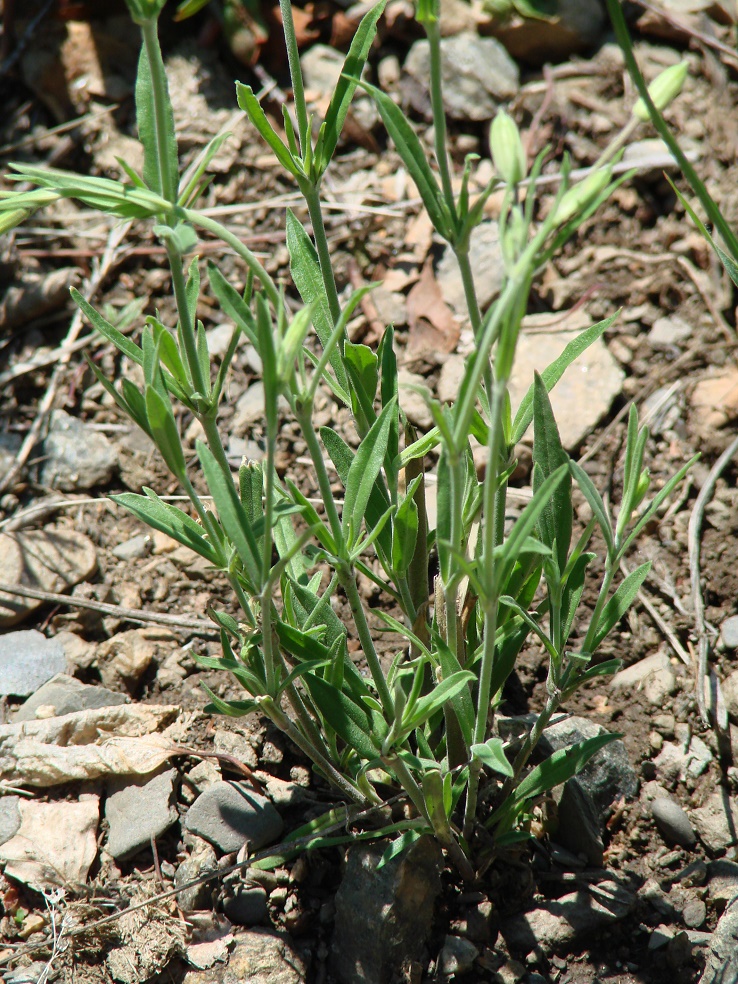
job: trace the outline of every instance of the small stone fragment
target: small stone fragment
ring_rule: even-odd
[[[113,548],[112,553],[117,559],[127,562],[145,557],[150,553],[153,545],[153,541],[151,536],[147,534],[139,534],[119,544]]]
[[[54,638],[46,638],[36,629],[11,632],[0,636],[0,695],[5,696],[27,697],[32,694],[57,674],[66,672],[67,666],[63,648]]]
[[[223,902],[223,912],[232,923],[244,926],[253,926],[268,922],[267,893],[262,887],[254,886],[236,885],[233,894],[225,898]]]
[[[17,832],[21,824],[21,817],[19,807],[20,797],[11,795],[0,797],[0,845],[11,839]]]
[[[304,961],[287,937],[266,929],[253,929],[238,934],[228,961],[226,976],[220,971],[206,977],[200,971],[188,971],[182,979],[182,984],[225,984],[231,982],[242,984],[303,984],[307,979],[307,968]]]
[[[731,902],[738,897],[738,863],[725,859],[717,859],[708,864],[708,896],[711,901],[724,905]]]
[[[738,828],[738,807],[725,789],[721,789],[709,795],[703,806],[692,811],[691,818],[694,827],[699,837],[710,851],[716,851],[725,850],[736,842],[736,832]]]
[[[53,410],[50,416],[50,428],[47,437],[43,440],[40,452],[44,459],[41,465],[39,477],[41,484],[58,491],[67,492],[90,489],[96,486],[108,484],[117,466],[117,454],[114,446],[105,435],[62,410]]]
[[[224,853],[240,850],[246,843],[249,850],[257,850],[278,839],[283,830],[283,821],[269,800],[252,790],[246,783],[229,782],[222,781],[212,785],[203,792],[189,809],[185,819],[186,829],[207,840]]]
[[[63,673],[59,673],[34,692],[12,717],[15,722],[35,720],[39,717],[60,716],[82,710],[118,705],[127,702],[127,697],[123,694],[109,690],[99,685],[87,685]]]
[[[103,684],[107,687],[121,689],[131,693],[135,692],[143,676],[152,664],[156,651],[156,647],[151,639],[146,637],[146,630],[134,629],[118,633],[98,646],[97,651],[97,662]]]
[[[616,689],[624,687],[642,687],[650,704],[658,707],[662,706],[666,697],[674,693],[676,686],[676,676],[668,655],[664,650],[643,659],[617,673],[610,682],[610,686]]]
[[[738,649],[738,615],[728,616],[721,624],[720,629],[720,639],[726,650],[734,650]]]
[[[439,969],[442,976],[447,978],[466,973],[472,969],[475,961],[479,955],[477,948],[467,939],[453,935],[447,935],[439,957]]]
[[[425,432],[433,427],[433,416],[420,390],[428,390],[427,382],[423,376],[401,368],[398,374],[398,380],[400,405],[410,421]]]
[[[691,850],[696,841],[696,836],[686,814],[679,804],[669,797],[660,797],[653,800],[650,807],[657,827],[668,844],[672,845],[677,844]]]
[[[738,900],[734,900],[725,910],[718,923],[710,939],[708,956],[704,972],[698,984],[734,984],[738,979]]]
[[[704,924],[706,917],[706,907],[704,902],[699,899],[695,899],[688,902],[684,907],[682,911],[682,918],[685,925],[691,929],[698,929]]]
[[[125,860],[150,845],[151,839],[156,839],[168,830],[179,818],[175,800],[176,770],[170,769],[143,783],[128,782],[124,785],[117,781],[110,784],[115,791],[108,795],[105,807],[105,815],[109,824],[108,851],[117,860]]]
[[[174,887],[181,889],[177,896],[178,903],[183,912],[192,912],[212,908],[215,889],[217,882],[215,878],[211,881],[196,885],[188,886],[190,882],[194,881],[211,871],[217,871],[217,860],[215,852],[209,843],[197,838],[197,845],[189,857],[180,863],[174,875]]]

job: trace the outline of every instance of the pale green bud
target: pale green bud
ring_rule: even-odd
[[[126,0],[130,15],[136,24],[141,25],[147,21],[153,21],[157,19],[163,8],[166,0]]]
[[[592,201],[606,188],[610,181],[612,172],[612,165],[593,172],[586,178],[566,191],[559,204],[555,214],[555,220],[558,225],[563,225],[576,215],[583,212]]]
[[[645,497],[650,487],[650,472],[648,467],[641,472],[636,488],[633,501],[633,509],[637,509]]]
[[[660,112],[666,109],[670,104],[681,92],[688,72],[688,62],[685,60],[675,65],[671,66],[660,73],[648,88],[648,93],[653,103]],[[632,110],[632,115],[646,123],[649,119],[649,112],[643,99],[639,97]]]
[[[25,221],[30,216],[31,212],[25,209],[14,209],[9,211],[0,213],[0,235],[10,231]]]
[[[490,147],[495,168],[502,179],[509,185],[518,185],[526,176],[527,169],[525,152],[517,125],[511,117],[503,110],[498,110],[490,129]]]

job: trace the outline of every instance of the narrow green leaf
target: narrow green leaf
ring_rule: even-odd
[[[534,474],[534,496],[537,489],[538,480],[547,478],[562,466],[568,465],[569,456],[563,448],[548,393],[540,375],[536,371],[534,381],[534,444],[533,448]],[[556,559],[560,576],[565,571],[572,536],[573,512],[571,497],[571,476],[567,469],[565,476],[557,486],[539,517],[538,527],[543,543],[556,552]]]
[[[470,685],[463,687],[449,699],[448,706],[454,713],[460,729],[466,748],[469,749],[473,740],[473,733],[475,721],[475,710]],[[456,655],[440,637],[436,637],[435,646],[444,679],[450,678],[455,674],[463,670]]]
[[[689,460],[665,485],[656,495],[645,510],[638,518],[628,537],[618,552],[618,558],[623,557],[638,535],[657,513],[663,503],[671,494],[700,456],[698,453]]]
[[[241,504],[233,481],[225,476],[213,454],[204,442],[197,440],[196,445],[197,452],[209,490],[213,497],[220,521],[227,535],[235,547],[239,557],[254,587],[258,589],[261,584],[261,555],[245,510]]]
[[[165,198],[176,191],[178,180],[178,158],[172,105],[169,99],[165,68],[157,42],[155,46],[159,72],[163,76],[166,95],[163,106],[159,107],[163,115],[157,120],[151,69],[146,45],[142,44],[135,89],[135,95],[138,135],[144,150],[143,178],[147,187]],[[165,140],[160,145],[162,134]],[[163,149],[163,159],[159,158]]]
[[[353,38],[343,66],[342,72],[332,96],[325,118],[320,139],[316,148],[315,168],[319,175],[325,171],[333,156],[357,85],[356,80],[361,77],[376,34],[377,23],[384,10],[387,0],[380,0],[362,19]]]
[[[206,713],[217,713],[232,717],[241,717],[259,711],[259,703],[252,701],[225,701],[219,697],[203,683],[200,684],[209,697],[211,702],[204,709]]]
[[[296,178],[305,176],[301,164],[295,160],[287,147],[270,124],[259,102],[250,86],[237,81],[236,86],[238,105],[247,115],[262,137],[272,150],[280,164],[284,167],[286,171]]]
[[[322,277],[318,255],[307,233],[289,208],[286,217],[286,227],[287,245],[290,256],[290,269],[296,287],[305,305],[311,305],[313,314],[313,323],[322,346],[325,347],[328,343],[334,328],[334,324]],[[349,391],[348,377],[342,361],[343,343],[331,356],[330,364],[342,389]]]
[[[628,610],[635,599],[651,567],[650,562],[646,562],[631,572],[621,583],[604,607],[591,644],[591,652],[595,652],[599,646]]]
[[[151,489],[145,488],[145,496],[129,493],[110,496],[112,500],[121,505],[149,526],[168,535],[178,542],[190,548],[215,566],[221,566],[221,560],[217,550],[206,537],[203,528],[183,511],[161,500]]]
[[[532,533],[536,526],[539,518],[554,492],[568,472],[567,465],[562,465],[544,480],[532,499],[526,506],[514,524],[510,533],[503,545],[500,554],[500,582],[504,583],[511,572],[525,542]]]
[[[418,190],[428,214],[435,228],[444,239],[451,241],[454,237],[453,219],[444,200],[440,187],[426,157],[425,151],[415,131],[399,106],[386,94],[374,86],[367,83],[358,82],[374,99],[385,126]],[[355,78],[352,83],[357,84]]]
[[[351,396],[353,413],[358,423],[361,436],[365,435],[375,421],[377,416],[374,406],[379,378],[378,357],[368,346],[346,342],[344,348],[344,362],[351,385]]]
[[[419,524],[418,510],[413,496],[423,476],[418,476],[408,489],[405,497],[398,508],[392,528],[392,568],[398,575],[404,575],[407,571],[413,558],[417,539]]]
[[[161,396],[154,387],[149,385],[145,390],[146,415],[153,438],[168,467],[174,476],[181,480],[186,474],[186,465],[180,438],[177,427],[169,401]]]
[[[253,313],[240,294],[226,279],[218,268],[212,261],[208,261],[208,273],[210,286],[220,304],[223,313],[230,317],[246,336],[248,340],[255,349],[259,346],[256,335],[256,323]]]
[[[106,338],[123,354],[136,364],[143,365],[143,356],[141,348],[132,342],[93,308],[79,292],[76,288],[71,288],[70,293],[72,298],[88,320],[97,331]]]
[[[308,674],[302,678],[313,700],[327,722],[348,746],[354,749],[365,761],[372,761],[380,757],[381,743],[376,745],[372,730],[372,719],[368,711],[356,703],[344,693],[338,690],[314,674]]]
[[[376,421],[361,443],[352,463],[347,477],[342,520],[344,535],[351,529],[356,538],[364,519],[366,507],[384,460],[391,421],[391,417],[396,405],[394,401],[385,406]]]
[[[595,341],[610,327],[618,316],[617,311],[614,315],[590,327],[568,343],[561,355],[541,373],[541,378],[549,394],[570,365]],[[533,406],[534,384],[532,384],[522,401],[513,422],[512,431],[512,443],[518,443],[525,434],[533,419]]]
[[[570,459],[569,467],[581,491],[589,503],[601,531],[607,547],[608,558],[611,562],[615,556],[614,533],[603,500],[589,476],[579,464]]]
[[[445,703],[449,701],[469,683],[475,679],[475,675],[469,671],[462,670],[452,674],[436,685],[432,692],[420,698],[410,712],[407,719],[403,723],[403,727],[409,730],[413,730],[421,725],[438,710],[442,709]]]
[[[383,867],[395,858],[402,854],[406,851],[423,836],[423,831],[416,829],[406,830],[391,842],[384,852],[377,865],[375,870],[379,871]]]

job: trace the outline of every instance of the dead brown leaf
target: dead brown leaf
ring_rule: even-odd
[[[435,364],[437,353],[448,354],[455,350],[459,340],[460,328],[450,308],[444,300],[433,270],[432,260],[428,260],[425,264],[418,281],[409,292],[407,300],[407,310],[409,326],[408,355],[411,360],[420,360]]]

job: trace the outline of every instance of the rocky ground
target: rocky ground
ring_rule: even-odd
[[[86,366],[84,352],[111,378],[133,371],[75,315],[67,290],[73,283],[125,331],[137,332],[146,313],[172,314],[163,251],[142,224],[124,228],[65,201],[0,242],[0,583],[23,593],[0,592],[0,778],[1,964],[6,982],[299,982],[481,981],[571,984],[727,984],[738,981],[738,665],[736,467],[719,457],[731,446],[738,402],[733,290],[674,196],[662,172],[678,177],[645,124],[634,133],[626,158],[639,169],[536,283],[521,345],[514,395],[582,328],[622,309],[610,332],[562,382],[554,400],[564,441],[603,491],[618,491],[627,407],[634,400],[652,428],[647,457],[656,488],[698,449],[703,456],[629,562],[654,562],[637,605],[607,645],[626,665],[610,684],[590,685],[545,734],[552,749],[607,728],[623,735],[543,810],[534,848],[493,862],[473,891],[461,884],[429,843],[375,873],[379,848],[367,842],[310,852],[266,872],[237,866],[249,853],[275,851],[282,838],[332,805],[331,795],[275,730],[257,718],[230,720],[205,715],[202,681],[222,697],[239,698],[238,688],[222,674],[197,667],[192,655],[219,652],[206,608],[230,604],[224,582],[187,549],[143,528],[105,496],[150,485],[163,495],[179,494],[147,440],[129,428]],[[477,152],[479,186],[492,174],[486,131],[498,104],[506,105],[522,128],[530,155],[551,144],[550,176],[568,150],[576,167],[587,167],[627,121],[635,97],[597,0],[566,4],[558,26],[512,19],[495,40],[489,16],[460,0],[444,0],[450,136],[455,164]],[[462,319],[458,274],[421,213],[409,179],[382,135],[371,102],[359,97],[325,189],[330,210],[329,234],[343,286],[381,280],[350,332],[371,345],[391,320],[398,328],[403,376],[452,400],[471,335]],[[15,45],[4,44],[0,156],[114,176],[117,156],[137,165],[132,98],[137,36],[121,12],[90,21],[84,6],[60,2],[29,26],[34,7],[17,11]],[[165,17],[164,44],[184,164],[222,127],[234,133],[215,161],[208,205],[260,255],[273,276],[287,281],[284,210],[300,201],[235,107],[234,77],[263,89],[266,108],[277,119],[286,81],[274,12],[264,5],[272,31],[253,64],[253,36],[231,32],[230,49],[209,12],[180,25]],[[734,3],[683,2],[634,10],[638,57],[648,78],[686,56],[690,79],[667,116],[729,220],[737,219],[734,193],[738,141]],[[390,0],[370,73],[410,111],[428,141],[429,111],[422,46],[408,0]],[[297,18],[308,92],[317,112],[324,108],[352,28],[353,10],[328,2],[307,5]],[[232,461],[262,456],[262,394],[257,353],[242,345],[221,419]],[[525,653],[502,710],[511,733],[542,704],[546,671],[540,652]],[[473,245],[474,263],[490,303],[500,282],[495,198]],[[315,488],[296,428],[284,422],[278,464],[309,493]],[[708,727],[694,698],[700,632],[709,642]],[[231,331],[217,307],[201,304],[212,353],[224,353]],[[408,389],[403,406],[420,430],[431,426],[425,407]],[[705,602],[704,621],[695,620],[690,555]],[[522,447],[516,482],[523,498],[529,482],[529,453]],[[326,397],[319,423],[346,423]],[[239,283],[244,276],[234,256],[223,256],[223,268]],[[192,449],[197,431],[183,418],[185,440]],[[541,190],[543,209],[555,178]]]

